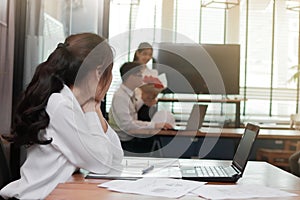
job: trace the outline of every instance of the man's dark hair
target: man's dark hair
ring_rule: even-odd
[[[120,71],[121,77],[123,82],[127,80],[130,75],[134,75],[142,71],[143,65],[141,63],[137,62],[127,62],[125,63],[121,66]]]

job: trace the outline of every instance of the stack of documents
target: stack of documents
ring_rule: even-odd
[[[156,178],[147,178],[143,178],[135,181],[121,180],[116,180],[103,183],[97,186],[104,187],[110,190],[119,192],[145,195],[165,197],[174,198],[178,198],[185,195],[189,195],[202,197],[206,199],[239,199],[262,198],[280,198],[297,196],[299,195],[272,188],[259,185],[245,185],[241,184],[229,185],[211,185],[204,182],[191,181],[178,179]]]
[[[190,192],[204,185],[206,182],[200,182],[184,180],[179,179],[157,178],[152,178],[148,177],[150,178],[145,178],[134,181],[118,180],[111,181],[100,184],[99,187],[104,187],[110,190],[127,193],[140,194],[145,195],[165,197],[174,198],[178,198],[185,195]]]
[[[297,196],[299,195],[287,192],[277,189],[263,186],[259,185],[249,185],[245,184],[245,185],[241,184],[229,185],[211,185],[207,184],[192,191],[191,193],[197,196],[200,196],[205,198],[206,199],[239,199],[260,198],[280,198],[284,199],[284,197],[288,197]]]
[[[97,174],[89,172],[87,173],[86,178],[112,179],[135,180],[140,178],[149,177],[172,178],[183,178],[179,167],[179,163],[177,159],[167,159],[167,160],[159,158],[146,158],[148,159],[141,158],[137,159],[133,157],[134,158],[127,158],[122,161],[122,169],[113,171],[113,170],[108,174]]]

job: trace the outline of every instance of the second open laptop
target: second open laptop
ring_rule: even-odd
[[[233,159],[231,165],[227,166],[181,166],[182,179],[201,181],[210,182],[235,182],[242,177],[244,171],[250,155],[254,143],[257,137],[260,127],[249,123],[248,123],[245,128],[243,135],[238,146]]]
[[[198,130],[202,127],[203,123],[206,113],[208,105],[196,104],[194,104],[188,119],[186,126],[176,126],[172,129],[175,130],[188,130],[193,131]]]

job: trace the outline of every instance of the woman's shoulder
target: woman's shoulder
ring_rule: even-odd
[[[67,101],[64,96],[60,93],[54,93],[49,97],[46,110],[49,112],[49,111],[53,111],[57,109],[58,107],[66,104],[67,106]]]
[[[59,109],[62,113],[65,109],[69,110],[68,109],[80,108],[80,106],[77,100],[70,89],[66,86],[64,86],[64,88],[58,93],[54,93],[49,97],[46,110],[48,111],[46,112],[53,112],[59,108]]]
[[[64,96],[60,93],[52,93],[49,98],[48,103],[48,104],[52,103],[56,103],[60,101],[65,100]]]
[[[52,93],[49,98],[48,101],[48,105],[56,104],[64,102],[67,102],[72,100],[74,96],[71,90],[66,86],[64,86],[62,90],[60,92],[56,93]]]
[[[58,93],[52,93],[48,100],[47,107],[47,109],[48,111],[55,110],[59,107],[71,106],[72,104],[72,99],[74,99],[73,93],[71,91],[67,86],[63,86],[65,87]]]

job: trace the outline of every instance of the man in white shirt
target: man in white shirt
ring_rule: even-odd
[[[137,112],[139,108],[143,103],[135,97],[135,89],[143,84],[143,78],[142,71],[143,67],[140,63],[136,62],[127,62],[122,65],[120,69],[122,83],[119,88],[115,93],[113,97],[111,106],[109,114],[109,122],[111,126],[116,130],[120,138],[124,150],[132,151],[132,150],[129,146],[133,147],[135,152],[138,151],[137,144],[135,143],[141,143],[140,139],[128,134],[127,130],[146,129],[165,129],[172,128],[171,124],[163,122],[161,123],[157,123],[138,120],[138,116]],[[145,147],[145,143],[144,142],[148,139],[144,138],[142,146]]]

